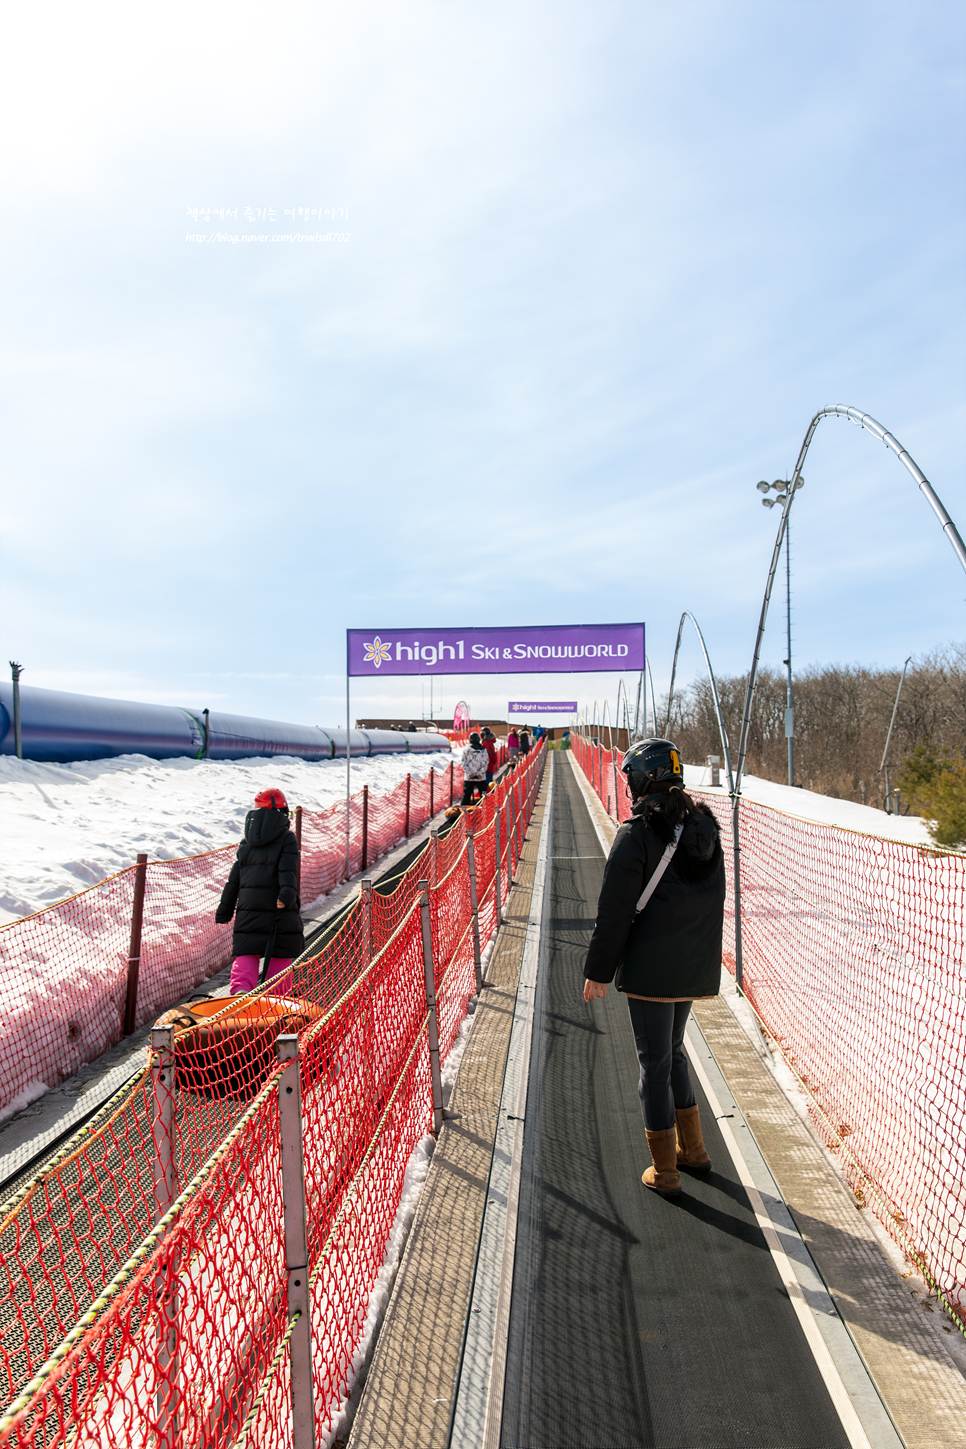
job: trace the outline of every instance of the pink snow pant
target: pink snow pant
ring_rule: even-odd
[[[256,955],[240,955],[235,958],[232,964],[230,987],[230,994],[245,994],[255,989],[258,984],[258,975],[261,958]],[[272,959],[269,964],[267,983],[271,983],[274,994],[289,995],[293,981],[289,969],[293,958],[283,959]]]

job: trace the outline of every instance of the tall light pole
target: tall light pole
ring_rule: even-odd
[[[786,563],[787,633],[787,657],[783,662],[787,668],[786,706],[784,720],[784,728],[787,745],[788,786],[794,786],[794,713],[791,626],[790,565],[790,519],[786,519],[785,540]],[[773,487],[779,493],[777,498],[762,497],[762,505],[770,509],[777,503],[784,503],[788,488],[788,481],[776,480],[772,485],[763,480],[756,485],[759,491],[766,495]],[[799,476],[795,485],[796,490],[804,485],[804,479]]]
[[[886,788],[885,805],[886,813],[895,813],[889,774],[888,757],[890,745],[906,673],[912,656],[908,656],[905,661],[898,686],[882,759],[877,774],[885,773],[885,782]]]

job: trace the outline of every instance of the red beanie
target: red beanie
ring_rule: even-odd
[[[287,809],[287,802],[284,794],[279,788],[262,790],[255,798],[255,807],[260,808],[270,808]]]

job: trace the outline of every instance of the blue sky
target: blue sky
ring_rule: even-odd
[[[364,3],[45,6],[7,13],[4,71],[4,491],[0,656],[25,663],[24,683],[330,724],[344,717],[344,628],[645,620],[658,691],[665,687],[679,612],[696,613],[719,673],[747,668],[776,522],[753,487],[790,469],[813,411],[835,401],[865,409],[898,435],[964,530],[964,176],[966,15],[961,4],[774,0],[744,3]],[[842,421],[825,421],[815,437],[792,523],[796,660],[894,664],[966,633],[966,578],[909,476],[881,444]],[[502,714],[508,697],[614,697],[616,676],[437,682],[444,713],[464,694],[477,714]],[[405,680],[357,689],[355,715],[417,712],[420,692]],[[317,234],[338,229],[345,241],[189,242],[187,236]],[[765,643],[765,663],[783,659],[783,591]],[[298,208],[348,210],[348,220],[286,218]],[[238,219],[192,219],[188,208],[238,208]],[[698,650],[689,645],[684,676],[698,673]]]

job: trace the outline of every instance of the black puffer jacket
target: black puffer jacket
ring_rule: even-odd
[[[725,876],[717,822],[709,809],[700,803],[687,815],[679,844],[644,911],[635,918],[637,901],[675,832],[666,812],[670,798],[665,792],[647,796],[633,807],[632,818],[619,829],[605,867],[594,932],[585,967],[586,978],[609,983],[615,976],[618,991],[654,999],[694,999],[718,994],[720,980]]]
[[[278,923],[272,958],[292,959],[304,948],[304,934],[297,888],[298,850],[294,833],[290,830],[286,812],[273,809],[253,809],[246,817],[244,836],[216,912],[216,922],[227,923],[235,915],[232,949],[234,955],[263,955],[273,927]],[[283,901],[285,909],[278,910],[277,900]]]

